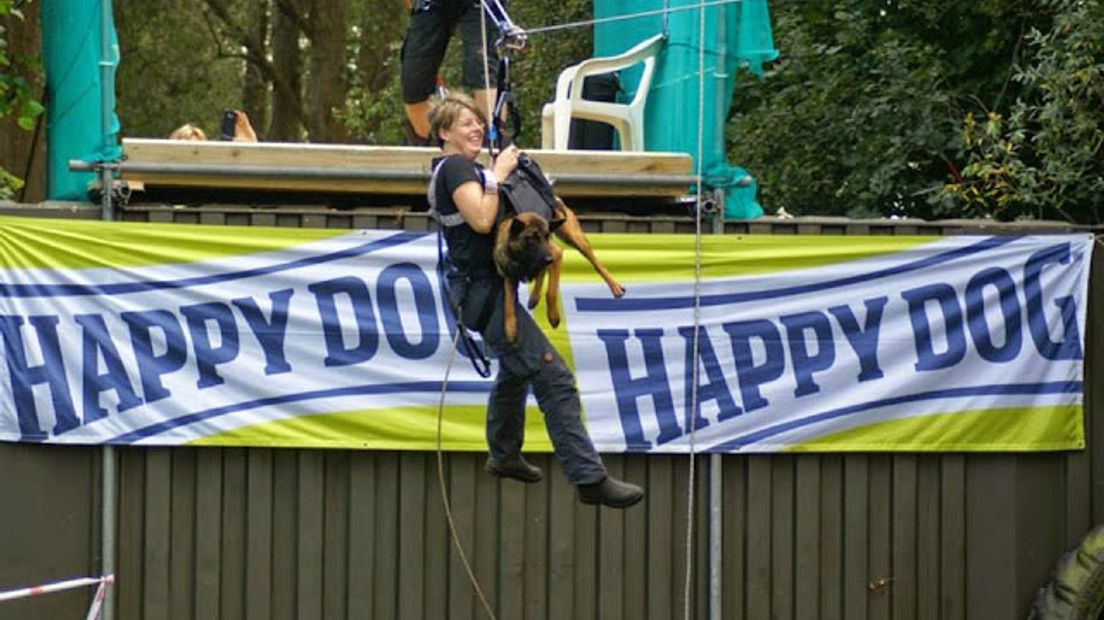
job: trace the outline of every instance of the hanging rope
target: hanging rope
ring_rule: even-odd
[[[699,335],[701,324],[702,205],[702,160],[704,148],[705,46],[706,21],[704,5],[699,16],[698,94],[698,125],[696,149],[696,198],[695,219],[693,304],[693,334],[691,356],[692,361],[690,402],[687,412],[687,425],[689,429],[689,464],[687,494],[686,535],[686,569],[684,583],[684,620],[691,620],[691,592],[693,557],[693,522],[695,511],[695,475],[696,453],[695,435],[698,404],[699,362]]]
[[[456,334],[453,338],[447,366],[442,383],[438,409],[436,432],[436,457],[439,488],[451,539],[457,551],[472,586],[485,611],[492,620],[496,620],[496,616],[485,595],[471,566],[459,537],[456,525],[452,514],[444,472],[442,438],[444,407],[449,375],[455,359],[460,333],[458,329]]]

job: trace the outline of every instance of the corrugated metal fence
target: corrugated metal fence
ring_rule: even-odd
[[[863,454],[723,456],[723,618],[894,618],[1021,618],[1059,555],[1104,516],[1104,380],[1099,379],[1104,349],[1104,253],[1098,250],[1094,260],[1088,334],[1086,415],[1089,448],[1083,452],[1022,454]],[[434,453],[201,448],[163,449],[119,448],[118,618],[378,618],[481,618],[483,613],[447,535]],[[457,526],[480,582],[501,619],[661,619],[682,618],[688,463],[686,456],[606,456],[610,471],[647,486],[644,505],[622,512],[582,506],[548,454],[534,458],[551,476],[537,486],[497,481],[482,473],[482,454],[446,454],[444,469]],[[0,496],[7,501],[0,515],[0,587],[96,572],[100,449],[0,445]],[[133,208],[123,219],[215,224],[426,229],[426,217],[382,210],[220,208]],[[1029,228],[981,227],[971,222],[902,223],[801,220],[726,224],[726,234],[931,234],[1027,232]],[[707,575],[708,457],[700,457],[697,470],[692,610],[695,618],[708,618]],[[0,618],[81,617],[89,592],[0,605]],[[591,217],[584,218],[585,229],[606,232],[693,232],[689,218]]]

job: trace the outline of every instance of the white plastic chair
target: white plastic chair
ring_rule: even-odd
[[[571,119],[576,118],[602,122],[612,125],[618,132],[622,151],[644,151],[644,132],[643,127],[645,104],[655,68],[656,57],[665,37],[660,34],[643,41],[620,55],[610,57],[592,58],[565,69],[558,78],[555,100],[542,108],[542,149],[564,150],[568,148]],[[644,63],[643,73],[632,101],[626,104],[592,101],[582,99],[583,83],[588,76],[604,74],[634,66],[640,62]]]

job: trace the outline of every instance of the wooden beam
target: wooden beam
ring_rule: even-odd
[[[419,195],[424,192],[432,161],[441,152],[435,148],[372,146],[125,139],[123,143],[125,158],[122,165],[122,179],[151,186],[175,186],[344,193]],[[693,180],[691,176],[692,161],[688,154],[608,151],[534,151],[529,152],[556,184],[558,193],[566,197],[676,197],[685,195]]]

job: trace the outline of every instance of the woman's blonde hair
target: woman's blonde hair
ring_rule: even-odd
[[[470,110],[486,128],[488,121],[484,112],[474,101],[470,96],[462,93],[453,92],[433,103],[429,112],[430,132],[431,139],[436,140],[439,146],[444,145],[439,136],[440,131],[450,129],[464,110]]]
[[[190,123],[188,123],[174,130],[170,135],[168,139],[175,140],[207,140],[207,136],[203,130],[197,126]]]

